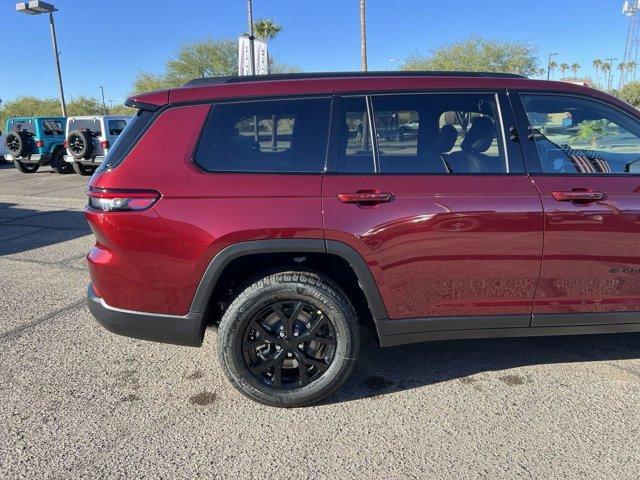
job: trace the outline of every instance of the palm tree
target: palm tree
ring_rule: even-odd
[[[568,64],[566,63],[562,63],[559,68],[560,68],[561,73],[564,78],[566,71],[570,68]]]
[[[581,67],[581,65],[577,63],[575,63],[571,65],[571,68],[574,78],[577,78],[578,72],[578,71]]]
[[[542,78],[544,78],[546,74],[546,70],[544,68],[540,68],[537,73],[538,73],[538,77],[539,76]]]
[[[595,58],[597,59],[594,59],[592,64],[595,70],[595,79],[596,85],[599,85],[599,71],[603,65],[603,61],[599,58]]]
[[[611,64],[608,62],[606,62],[602,64],[601,68],[605,76],[605,89],[609,89],[608,83],[608,79],[610,75],[611,69]]]
[[[619,86],[617,87],[620,89],[622,87],[624,78],[624,73],[627,68],[627,64],[623,62],[619,64],[617,68],[620,72]]]
[[[551,61],[549,64],[549,68],[551,72],[553,78],[555,70],[558,66],[558,65],[556,61]]]
[[[264,41],[268,40],[273,39],[282,31],[282,27],[269,19],[262,19],[264,20],[259,20],[254,23],[254,33],[257,38]]]
[[[633,61],[631,61],[627,63],[627,70],[631,72],[632,72],[632,79],[635,81],[636,78],[637,62]]]

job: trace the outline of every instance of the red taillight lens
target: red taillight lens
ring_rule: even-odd
[[[104,140],[100,142],[100,144],[102,149],[108,149],[110,146],[110,144],[108,140]]]
[[[108,189],[102,189],[91,187],[86,191],[89,198],[88,206],[92,209],[106,212],[143,211],[149,209],[160,199],[161,195],[159,192],[152,190],[130,190]]]
[[[40,148],[44,147],[44,141],[42,140],[37,139],[36,138],[35,143],[36,148]]]

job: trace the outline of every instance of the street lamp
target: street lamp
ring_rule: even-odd
[[[552,57],[559,55],[558,51],[553,53],[549,53],[547,71],[547,80],[550,80],[550,76],[551,66]]]
[[[61,107],[63,116],[67,117],[66,107],[61,72],[59,55],[53,13],[57,10],[53,4],[38,0],[34,0],[27,2],[16,3],[16,12],[32,15],[36,15],[45,13],[49,13],[49,20],[54,58],[56,62]]]

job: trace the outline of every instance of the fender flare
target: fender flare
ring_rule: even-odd
[[[372,316],[376,323],[387,318],[386,309],[374,279],[368,266],[360,254],[347,244],[338,241],[318,239],[273,239],[242,242],[228,246],[215,255],[205,271],[196,291],[190,310],[190,314],[204,314],[217,282],[225,268],[234,260],[244,256],[257,254],[297,252],[304,253],[323,253],[338,256],[348,263],[356,275],[359,285],[365,296]]]

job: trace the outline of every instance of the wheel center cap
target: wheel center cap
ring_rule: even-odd
[[[285,350],[289,350],[297,348],[299,341],[295,339],[283,339],[282,344],[282,345]]]

